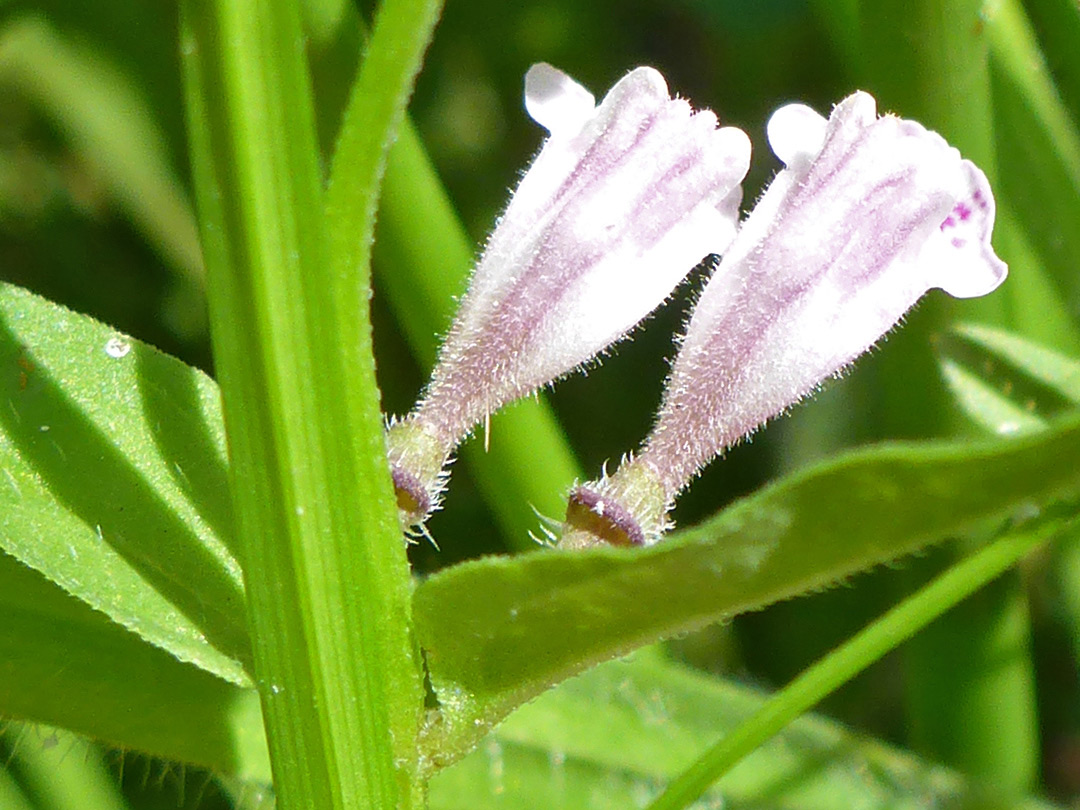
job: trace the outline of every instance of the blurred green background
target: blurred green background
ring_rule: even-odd
[[[685,526],[796,466],[871,440],[979,433],[951,404],[934,358],[935,341],[954,319],[990,321],[1075,355],[1080,342],[1080,159],[1075,124],[1080,116],[1080,8],[1071,0],[1033,0],[1025,5],[962,2],[858,3],[854,0],[676,0],[672,2],[540,0],[517,5],[471,0],[448,4],[418,83],[410,115],[477,251],[543,136],[521,108],[522,76],[534,61],[553,62],[601,96],[628,69],[645,63],[661,69],[673,91],[749,132],[756,154],[743,197],[749,205],[777,168],[762,134],[769,113],[785,101],[802,100],[823,112],[856,87],[875,93],[882,111],[891,110],[939,130],[990,175],[1001,207],[995,243],[1013,273],[1005,287],[985,302],[954,302],[933,291],[896,333],[846,375],[713,465],[680,502],[675,518]],[[0,277],[111,324],[212,373],[182,113],[176,10],[170,3],[54,0],[0,3]],[[1036,778],[1052,796],[1076,802],[1080,796],[1080,725],[1076,663],[1045,558],[971,607],[971,623],[1017,614],[1008,642],[1021,712],[1038,732],[1022,782]],[[701,666],[777,687],[940,568],[955,552],[948,548],[893,569],[861,576],[845,588],[788,603],[674,644],[681,655]],[[703,267],[636,335],[587,372],[562,381],[549,398],[586,476],[635,447],[650,426],[677,331],[706,275]],[[955,754],[932,728],[936,702],[954,694],[939,682],[943,647],[961,655],[954,630],[885,661],[829,699],[825,710],[882,738],[947,759]],[[521,549],[522,537],[506,538],[464,461],[457,464],[444,509],[429,524],[441,550],[422,543],[411,550],[418,570],[425,572],[480,553]],[[309,45],[326,153],[355,68],[359,40],[356,13],[370,19],[371,10],[331,0],[308,3]],[[427,370],[414,357],[383,287],[396,271],[393,256],[380,251],[377,231],[373,327],[386,413],[405,413],[423,386]],[[205,776],[135,759],[122,778],[132,807],[209,806],[227,802]],[[490,441],[501,441],[496,419]]]

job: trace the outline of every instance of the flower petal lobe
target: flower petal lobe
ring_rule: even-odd
[[[538,123],[546,128],[552,135],[569,136],[577,133],[594,112],[595,100],[590,92],[563,72],[546,63],[537,63],[526,72],[524,98],[527,113]]]
[[[790,168],[798,164],[809,162],[820,152],[825,139],[827,120],[809,106],[801,104],[789,104],[779,109],[770,117],[766,131],[770,147],[778,159]]]

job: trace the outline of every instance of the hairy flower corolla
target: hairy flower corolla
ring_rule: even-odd
[[[892,116],[877,117],[874,97],[859,91],[836,106],[827,120],[805,105],[789,105],[775,112],[766,129],[772,149],[784,164],[740,230],[696,304],[672,368],[654,428],[637,453],[612,476],[579,486],[571,494],[560,546],[579,547],[605,542],[626,545],[651,544],[669,527],[668,513],[676,496],[708,462],[850,364],[893,327],[927,290],[937,287],[960,299],[988,294],[1003,281],[1008,270],[989,244],[996,209],[985,175],[938,135],[911,121]]]
[[[735,234],[743,179],[749,166],[750,141],[740,129],[719,126],[715,114],[705,110],[695,112],[686,101],[671,97],[663,77],[651,67],[636,68],[617,83],[597,107],[588,91],[548,64],[531,67],[525,81],[525,108],[550,134],[510,200],[477,265],[426,390],[415,411],[388,430],[388,449],[403,525],[419,526],[437,504],[448,459],[459,442],[479,423],[504,404],[531,393],[582,365],[621,338],[663,301],[692,268],[710,254],[723,252]]]

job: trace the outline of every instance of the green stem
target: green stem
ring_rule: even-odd
[[[371,245],[380,190],[389,150],[403,122],[408,99],[441,7],[441,0],[384,0],[365,48],[363,61],[343,116],[330,168],[326,205],[332,259],[338,272],[362,274],[362,283],[357,289],[366,289],[370,283]]]
[[[1050,530],[1008,535],[959,562],[805,671],[785,688],[770,699],[750,718],[703,755],[685,772],[670,784],[663,794],[649,806],[647,810],[679,810],[689,805],[743,758],[833,691],[965,598],[1006,571],[1047,538]]]
[[[363,224],[375,202],[380,147],[389,139],[400,100],[371,106],[363,157],[368,167],[355,189],[332,191],[330,224],[325,216],[313,111],[298,5],[290,0],[185,0],[181,7],[187,115],[208,285],[213,343],[229,439],[231,485],[244,571],[254,660],[278,800],[284,810],[315,807],[336,810],[409,807],[418,805],[416,737],[423,701],[418,659],[411,636],[410,579],[386,463],[370,339]],[[391,75],[395,93],[412,78],[417,54],[407,52]],[[342,231],[347,224],[359,245],[348,246]]]
[[[362,363],[367,391],[376,394],[367,400],[361,433],[367,441],[364,451],[378,468],[378,476],[385,478],[386,468],[381,409],[375,378],[369,308],[367,302],[371,292],[371,246],[380,191],[389,151],[405,117],[405,109],[442,5],[441,0],[383,0],[364,50],[363,60],[344,112],[330,168],[325,204],[329,244],[328,276],[338,281],[339,291],[327,304],[336,308],[333,319],[341,325],[356,320],[357,309],[364,310],[354,362]],[[411,594],[403,589],[405,576],[393,583],[393,608],[401,615],[383,620],[398,625],[395,632],[379,639],[385,646],[379,651],[387,664],[395,664],[401,677],[385,692],[396,761],[404,772],[403,785],[412,793],[408,800],[420,808],[423,788],[418,779],[417,713],[424,701],[415,661],[420,656],[411,639]],[[400,535],[393,555],[382,553],[376,563],[401,576],[401,546]],[[414,661],[400,660],[404,637],[414,646]],[[370,429],[376,420],[381,427],[377,434]]]

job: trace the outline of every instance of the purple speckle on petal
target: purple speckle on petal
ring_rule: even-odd
[[[959,249],[963,248],[966,244],[967,240],[958,237],[954,237],[951,241],[952,246]]]
[[[940,226],[940,230],[944,231],[948,228],[956,226],[956,221],[953,216],[950,215],[944,220]]]
[[[954,210],[959,217],[961,221],[966,221],[972,216],[972,209],[966,205],[962,200],[955,205]]]

